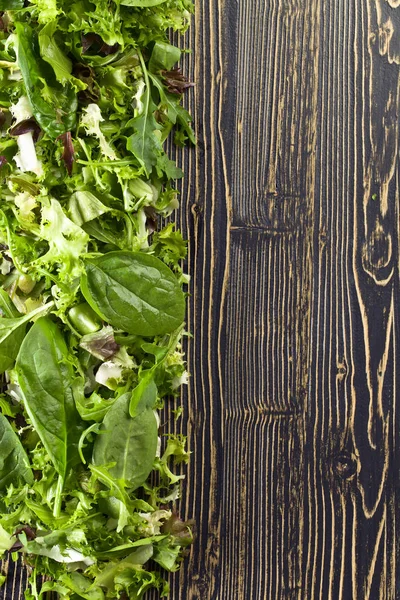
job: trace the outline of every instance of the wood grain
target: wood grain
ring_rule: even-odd
[[[397,598],[395,570],[399,560],[396,548],[395,515],[399,512],[394,490],[398,484],[395,462],[398,434],[395,429],[396,377],[396,358],[393,315],[398,298],[394,291],[398,270],[398,165],[399,77],[398,59],[387,33],[390,24],[400,33],[400,13],[393,2],[383,1],[336,3],[322,13],[320,46],[324,48],[321,64],[321,91],[319,95],[318,118],[321,134],[317,142],[313,276],[314,284],[311,321],[313,325],[310,379],[310,402],[306,417],[307,471],[308,491],[305,502],[307,563],[304,585],[305,598]],[[322,247],[319,233],[326,232]]]
[[[193,41],[195,49],[193,78],[197,81],[195,110],[200,144],[194,164],[183,164],[190,173],[183,191],[183,224],[191,239],[189,268],[192,278],[189,325],[195,339],[189,344],[189,366],[193,376],[186,401],[193,460],[189,463],[183,508],[185,516],[193,516],[200,529],[190,559],[172,582],[172,598],[253,599],[297,598],[302,591],[304,476],[304,414],[307,404],[307,392],[311,293],[312,210],[315,169],[314,145],[316,134],[317,78],[315,13],[316,2],[281,3],[248,3],[212,2],[198,7]],[[311,84],[296,96],[303,77]]]
[[[198,2],[195,20],[185,44],[195,52],[185,55],[184,71],[196,82],[196,90],[187,94],[187,106],[194,114],[199,143],[196,149],[176,152],[186,174],[181,190],[181,227],[190,240],[187,269],[191,275],[188,326],[194,337],[186,344],[191,381],[183,397],[185,412],[176,429],[187,434],[192,455],[180,505],[181,517],[195,519],[198,538],[180,572],[171,576],[171,600],[394,600],[400,598],[399,543],[400,466],[398,409],[400,320],[399,231],[400,0],[240,0],[205,0]],[[20,587],[11,593],[12,575],[6,596],[18,598]]]
[[[173,580],[173,598],[244,599],[400,599],[398,587],[398,431],[396,349],[398,342],[398,276],[399,166],[398,160],[400,7],[396,1],[354,0],[323,3],[318,0],[232,3],[210,1],[197,9],[195,50],[196,112],[201,143],[189,187],[183,189],[184,215],[191,215],[196,203],[195,219],[184,219],[195,255],[189,267],[192,275],[191,326],[195,336],[189,356],[193,377],[188,396],[189,434],[194,455],[185,492],[185,512],[200,524],[198,539],[184,571]]]

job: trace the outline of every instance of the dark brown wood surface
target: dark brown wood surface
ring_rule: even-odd
[[[178,152],[187,176],[182,186],[181,225],[190,241],[188,267],[191,276],[188,327],[194,336],[186,348],[192,378],[184,397],[185,413],[179,425],[188,436],[192,453],[180,507],[183,516],[197,521],[197,539],[181,572],[171,577],[171,600],[392,600],[400,598],[399,548],[400,488],[400,354],[399,206],[400,202],[399,135],[400,105],[400,0],[198,0],[196,17],[185,44],[195,51],[186,57],[184,69],[197,83],[186,104],[194,114],[199,143],[197,149]],[[6,590],[17,597],[25,582],[11,576]]]

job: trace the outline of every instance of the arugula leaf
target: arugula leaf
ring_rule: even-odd
[[[144,92],[141,100],[143,107],[141,113],[129,123],[136,132],[127,139],[127,149],[132,152],[139,161],[144,167],[148,175],[151,173],[152,169],[157,163],[163,151],[160,139],[156,134],[157,130],[161,129],[155,119],[154,114],[156,107],[151,98],[150,82],[147,70],[142,54],[138,53],[145,82]]]
[[[4,490],[8,485],[12,484],[17,487],[22,482],[33,483],[33,475],[30,467],[28,458],[20,440],[6,417],[0,413],[0,446],[1,450],[0,463],[0,490]]]
[[[114,326],[127,332],[145,336],[159,335],[173,331],[183,323],[185,308],[184,295],[175,276],[169,268],[157,258],[143,253],[121,252],[111,252],[98,258],[86,259],[86,272],[81,281],[81,290],[87,301],[100,316]]]
[[[130,136],[127,141],[127,148],[139,161],[144,167],[148,176],[151,173],[153,168],[158,162],[159,156],[162,152],[162,147],[160,139],[155,133],[160,128],[156,122],[153,114],[157,107],[148,98],[148,94],[146,91],[145,104],[145,112],[132,120],[131,125],[135,129],[135,133]]]
[[[149,73],[149,77],[159,93],[160,97],[161,106],[165,108],[170,122],[174,125],[178,125],[183,133],[184,133],[192,144],[196,144],[196,138],[190,123],[191,123],[191,116],[181,105],[178,97],[175,95],[166,91],[164,86],[159,77],[153,74]]]

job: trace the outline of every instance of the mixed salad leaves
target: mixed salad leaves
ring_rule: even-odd
[[[158,410],[178,396],[180,385],[188,380],[182,351],[187,277],[181,268],[187,245],[173,223],[163,221],[178,207],[178,195],[173,182],[183,174],[165,152],[164,143],[171,133],[179,146],[195,141],[188,112],[182,107],[182,95],[191,85],[177,66],[182,52],[168,41],[167,31],[185,32],[193,6],[189,0],[0,0],[0,555],[22,556],[31,571],[27,600],[42,598],[49,590],[66,599],[141,598],[150,587],[169,593],[161,570],[176,571],[193,536],[189,524],[182,521],[174,509],[182,477],[176,465],[188,459],[183,436],[163,434]],[[181,408],[173,407],[177,419]]]

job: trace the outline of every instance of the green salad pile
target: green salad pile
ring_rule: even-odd
[[[169,31],[185,32],[193,7],[190,0],[0,0],[0,555],[22,556],[30,571],[27,599],[40,598],[51,591],[66,599],[141,598],[148,589],[157,588],[164,597],[169,589],[162,572],[177,570],[192,540],[190,525],[182,521],[175,509],[182,477],[179,464],[189,458],[183,436],[166,434],[158,413],[166,401],[174,419],[182,413],[176,399],[187,376],[182,350],[187,276],[181,269],[187,245],[172,221],[163,221],[179,206],[174,181],[183,175],[164,150],[165,142],[171,134],[179,146],[195,141],[188,112],[182,107],[182,94],[191,86],[177,65],[182,52],[168,41]]]

